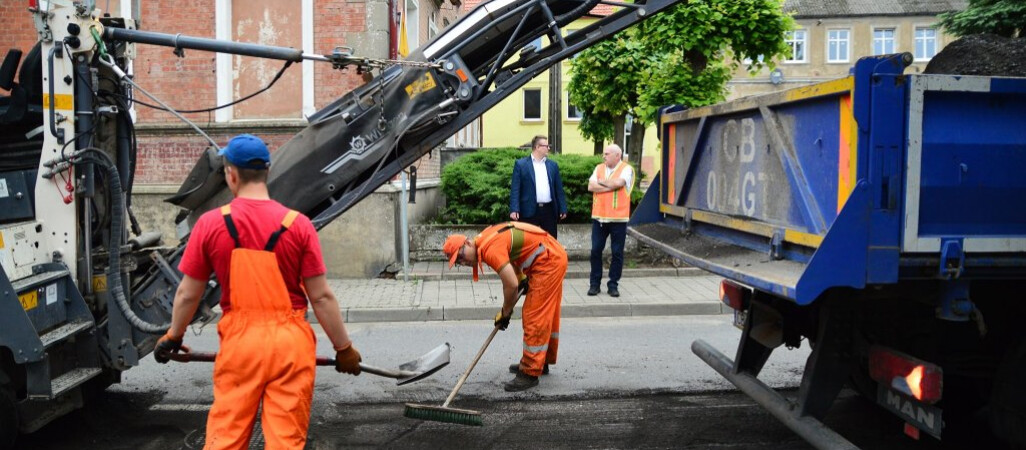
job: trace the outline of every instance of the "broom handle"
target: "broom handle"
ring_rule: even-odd
[[[472,362],[464,373],[462,374],[455,387],[447,398],[441,408],[447,407],[454,398],[485,351],[496,334],[500,327],[496,326],[492,331]]]

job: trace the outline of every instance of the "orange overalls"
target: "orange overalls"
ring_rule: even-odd
[[[299,213],[290,210],[283,220],[281,228],[272,235],[263,250],[240,248],[237,230],[231,218],[230,207],[226,205],[221,210],[236,247],[231,253],[230,268],[231,308],[218,323],[220,350],[214,366],[214,402],[208,417],[205,449],[247,449],[258,408],[262,405],[261,422],[267,449],[300,449],[305,446],[314,384],[316,353],[313,330],[305,319],[305,310],[294,310],[273,250],[281,234],[286,231]]]
[[[498,272],[507,264],[515,264],[529,279],[529,289],[522,310],[524,335],[523,340],[523,353],[519,369],[527,375],[540,376],[545,364],[554,365],[557,361],[563,281],[568,265],[568,256],[557,240],[537,226],[519,222],[508,222],[489,227],[475,238],[479,262],[485,262]]]

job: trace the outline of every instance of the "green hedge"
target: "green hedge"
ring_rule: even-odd
[[[484,149],[462,157],[446,166],[442,173],[442,191],[446,197],[447,205],[437,221],[443,224],[491,224],[509,220],[509,208],[512,171],[516,160],[529,154],[527,150],[512,148]],[[587,189],[588,180],[595,166],[601,163],[601,156],[590,156],[554,154],[549,156],[559,166],[568,203],[568,218],[563,222],[576,223],[590,222],[592,195]],[[632,207],[636,205],[642,195],[639,188],[632,191]]]

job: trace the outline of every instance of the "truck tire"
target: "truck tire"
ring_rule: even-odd
[[[6,383],[0,383],[0,450],[11,450],[15,448],[15,441],[18,435],[18,431],[19,421],[16,398],[10,384]],[[1,373],[0,377],[4,377]]]
[[[996,436],[1018,449],[1026,449],[1026,386],[1023,382],[1026,378],[1026,341],[1023,341],[1009,351],[1004,357],[996,373],[990,405],[990,415],[989,420],[992,431]]]

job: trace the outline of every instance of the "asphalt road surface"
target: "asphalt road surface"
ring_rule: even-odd
[[[505,368],[518,358],[521,331],[516,324],[496,338],[451,406],[481,411],[485,426],[472,427],[404,418],[404,402],[441,404],[490,331],[491,323],[459,322],[354,324],[349,330],[366,363],[389,368],[414,358],[445,341],[452,345],[452,363],[428,379],[399,388],[390,380],[365,374],[354,378],[323,367],[318,370],[308,448],[666,448],[805,449],[807,444],[691,354],[690,341],[701,337],[730,356],[740,333],[732,327],[728,316],[693,316],[687,317],[565,320],[561,332],[561,358],[537,388],[515,395],[502,391],[501,384],[512,377]],[[201,449],[205,419],[211,400],[210,364],[201,363],[158,365],[148,358],[144,364],[125,373],[123,379],[86,408],[58,420],[18,442],[24,449]],[[859,397],[846,393],[827,417],[826,423],[862,448],[903,449],[960,448],[970,443],[991,448],[986,439],[976,436],[943,446],[929,437],[917,442],[903,436],[900,422]],[[760,378],[793,397],[808,348],[776,351]],[[216,351],[216,333],[207,328],[200,336],[188,335],[185,342],[197,350]],[[325,355],[331,347],[320,334],[319,348]],[[250,448],[264,448],[258,432]]]

